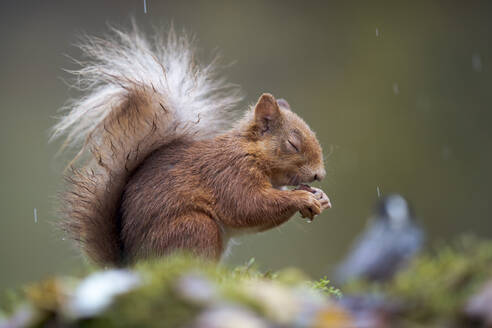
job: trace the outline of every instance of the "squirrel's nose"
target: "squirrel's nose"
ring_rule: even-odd
[[[323,170],[322,170],[318,172],[314,175],[313,181],[314,180],[320,181],[323,180],[326,174],[327,173]]]

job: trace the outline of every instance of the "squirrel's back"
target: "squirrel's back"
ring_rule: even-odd
[[[76,77],[76,87],[83,91],[83,96],[74,100],[64,108],[66,112],[54,127],[53,137],[67,136],[63,147],[81,147],[74,161],[81,160],[83,164],[71,166],[67,178],[68,186],[62,197],[63,228],[77,241],[92,260],[100,264],[120,265],[124,259],[121,232],[121,203],[126,184],[142,162],[156,150],[175,145],[184,140],[191,141],[214,137],[230,125],[232,110],[241,99],[238,89],[216,76],[216,64],[200,65],[195,62],[195,51],[190,40],[171,31],[166,39],[156,37],[152,45],[135,27],[128,33],[112,28],[112,35],[104,38],[87,37],[80,47],[86,58],[79,70],[71,71]]]

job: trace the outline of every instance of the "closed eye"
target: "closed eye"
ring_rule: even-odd
[[[296,152],[299,152],[299,150],[297,146],[292,142],[289,140],[288,139],[289,144],[294,148]]]

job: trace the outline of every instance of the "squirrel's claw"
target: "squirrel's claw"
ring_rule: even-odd
[[[302,185],[297,188],[299,190],[304,190],[310,192],[318,202],[319,206],[309,206],[304,208],[300,210],[301,217],[306,218],[310,221],[313,221],[315,216],[321,213],[325,209],[333,207],[330,200],[328,197],[321,189],[308,186],[309,185]]]
[[[317,188],[312,188],[314,191],[314,195],[315,195],[317,200],[319,201],[321,205],[323,210],[329,208],[333,207],[329,198],[321,189]]]

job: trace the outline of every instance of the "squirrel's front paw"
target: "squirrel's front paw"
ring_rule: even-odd
[[[324,191],[318,188],[310,187],[317,200],[319,201],[323,210],[332,207],[330,200],[326,194],[325,195]]]
[[[316,215],[320,214],[323,208],[320,202],[315,194],[307,191],[300,191],[298,192],[302,192],[302,202],[300,207],[299,210],[300,213],[303,218],[307,218],[311,220],[313,220]]]

